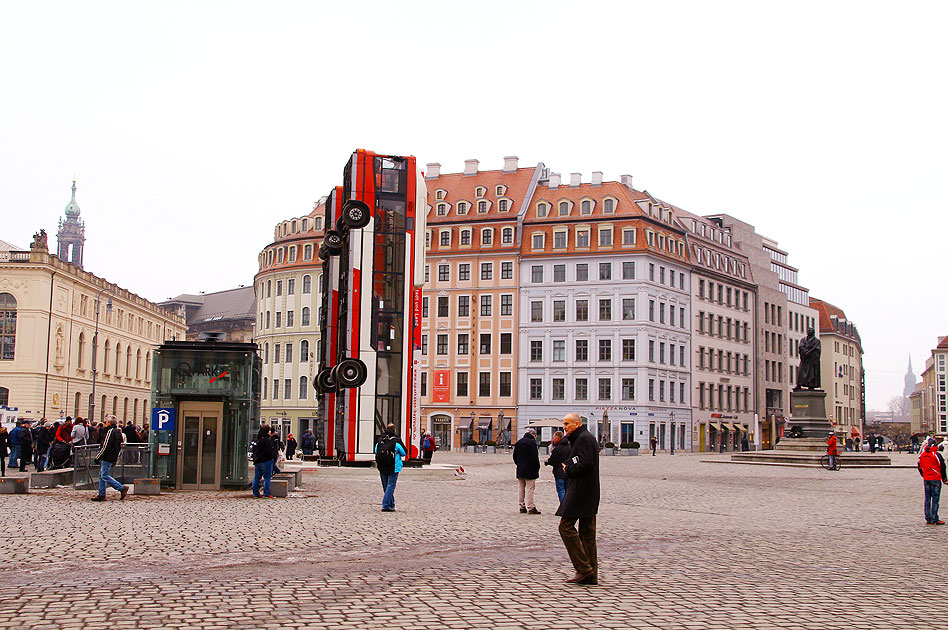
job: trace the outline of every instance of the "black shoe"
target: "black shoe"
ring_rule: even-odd
[[[103,495],[96,495],[90,500],[93,501],[98,502],[105,501],[106,499],[107,498]]]
[[[129,491],[129,490],[128,485],[124,486],[120,492],[120,500],[124,500]]]
[[[526,512],[529,514],[534,514],[538,515],[542,513],[534,507],[535,508],[528,509],[530,510]]]
[[[584,574],[577,573],[571,578],[564,581],[567,583],[579,584],[586,583],[590,579],[594,581],[596,580],[596,575],[595,571],[590,571]]]
[[[393,512],[395,511],[394,508],[382,508],[381,511],[384,512]]]
[[[524,514],[528,513],[528,511],[525,507],[521,507],[520,509],[520,513]]]

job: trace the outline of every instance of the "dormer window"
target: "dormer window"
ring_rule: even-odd
[[[498,196],[502,196],[505,192],[505,186],[501,185],[497,185],[495,191],[495,195]]]
[[[512,227],[505,227],[502,231],[502,244],[513,244],[513,234],[514,232]]]
[[[437,203],[437,215],[440,216],[446,216],[447,212],[447,204],[443,203],[439,203],[438,205]]]
[[[322,222],[323,218],[321,217],[318,217],[314,218],[314,227],[313,229],[318,231],[323,229],[322,228]]]
[[[478,202],[478,213],[484,213],[488,212],[488,207],[489,209],[488,202],[483,200]]]
[[[570,209],[570,203],[567,201],[561,201],[559,204],[559,211],[558,209],[559,216],[568,216]]]
[[[606,214],[610,214],[614,213],[615,209],[615,200],[611,198],[606,198],[603,202],[603,212]]]
[[[537,204],[537,217],[542,218],[547,217],[549,212],[549,205],[542,202]]]
[[[440,189],[436,191],[436,198],[437,200],[441,200],[445,199],[445,191],[442,189]]]
[[[460,244],[463,246],[467,246],[471,245],[471,230],[466,229],[461,231],[460,236]]]
[[[544,246],[545,235],[541,232],[538,232],[533,234],[531,239],[532,249],[537,250],[543,250]]]
[[[492,243],[493,230],[489,228],[482,229],[482,245],[491,245]]]
[[[500,212],[507,212],[509,207],[509,201],[505,199],[501,199],[498,203],[499,208],[498,208]]]
[[[446,247],[450,246],[451,234],[450,230],[444,230],[440,232],[440,247]]]
[[[295,220],[294,219],[291,223],[291,232],[295,233],[297,230],[297,221]]]
[[[655,243],[655,236],[654,232],[653,232],[649,230],[646,231],[647,243],[649,247],[654,247]]]
[[[477,187],[475,190],[475,194],[476,198],[481,198],[485,196],[486,192],[486,188],[484,187]]]
[[[678,243],[678,256],[680,257],[684,257],[685,247],[684,243],[680,241]]]
[[[302,222],[302,231],[304,232],[308,230],[308,219],[303,217]]]
[[[592,210],[592,204],[590,200],[583,200],[581,203],[581,214],[586,215],[591,214]]]
[[[457,214],[462,215],[466,215],[468,211],[468,204],[465,202],[457,202]]]

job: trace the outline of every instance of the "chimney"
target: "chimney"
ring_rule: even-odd
[[[632,175],[625,174],[620,177],[622,185],[626,186],[630,189],[633,189]]]
[[[505,156],[504,159],[504,163],[503,172],[508,173],[516,171],[518,168],[518,156]]]
[[[549,180],[548,187],[551,189],[556,189],[560,186],[561,176],[559,173],[551,173],[549,176]]]
[[[581,180],[581,173],[571,173],[571,177],[570,184],[571,187],[576,187],[580,186]]]
[[[441,167],[440,163],[434,162],[436,163],[427,163],[426,168],[425,179],[437,179],[440,175],[440,169]]]
[[[479,161],[476,159],[469,159],[464,161],[465,165],[464,170],[464,176],[470,176],[478,174],[478,169]]]
[[[603,179],[603,173],[600,171],[593,171],[592,176],[592,186],[601,186]]]

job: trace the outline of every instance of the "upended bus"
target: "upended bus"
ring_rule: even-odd
[[[374,443],[390,422],[415,457],[420,443],[420,406],[421,292],[424,280],[424,244],[427,191],[414,157],[381,155],[358,149],[345,166],[343,184],[334,188],[326,199],[325,235],[318,252],[323,264],[320,317],[321,349],[315,382],[321,418],[331,419],[325,441],[334,457],[347,464],[374,460]]]

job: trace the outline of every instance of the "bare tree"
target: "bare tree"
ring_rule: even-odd
[[[888,411],[892,413],[894,419],[901,421],[904,421],[908,415],[908,402],[907,398],[901,396],[891,397],[887,405]]]

